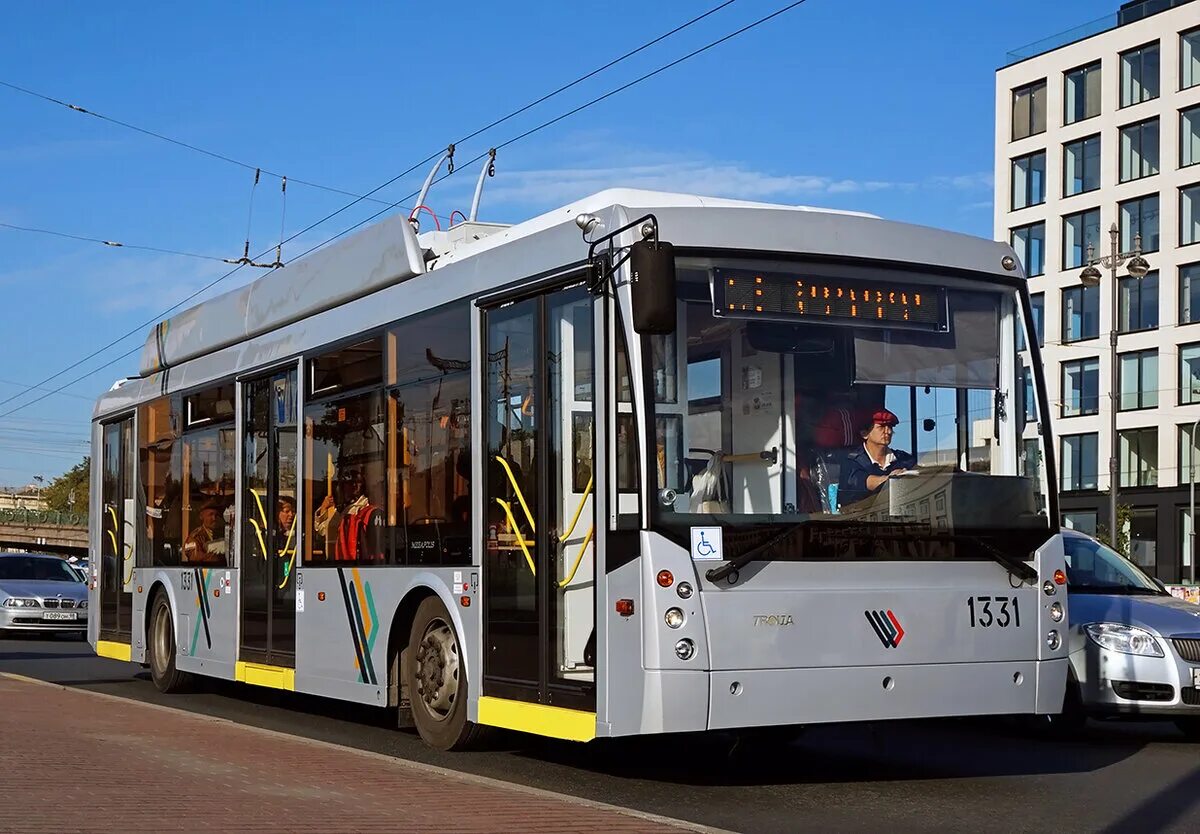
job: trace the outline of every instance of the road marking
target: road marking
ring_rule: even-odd
[[[345,751],[425,773],[485,787],[515,791],[538,798],[556,800],[597,810],[618,813],[657,824],[674,827],[703,834],[736,834],[731,831],[688,821],[521,784],[401,758],[358,748],[245,724],[229,719],[169,706],[140,701],[135,699],[55,683],[10,672],[0,672],[1,677],[24,683],[44,686],[145,708],[164,711],[206,721],[233,725],[243,730],[269,737],[304,743],[324,748]]]

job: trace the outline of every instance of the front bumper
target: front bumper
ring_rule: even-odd
[[[1103,648],[1088,639],[1083,647],[1072,652],[1070,657],[1073,673],[1079,684],[1079,693],[1084,710],[1091,714],[1165,717],[1200,716],[1200,690],[1193,670],[1200,670],[1200,664],[1189,663],[1179,658],[1167,638],[1155,637],[1165,653],[1164,657],[1130,655]]]
[[[29,608],[15,609],[0,608],[0,630],[43,632],[85,632],[88,624],[87,609],[65,611]],[[58,615],[74,614],[75,619],[46,619],[45,614]]]

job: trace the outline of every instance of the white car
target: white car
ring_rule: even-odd
[[[1173,720],[1187,736],[1200,739],[1200,606],[1176,598],[1129,560],[1092,538],[1072,530],[1063,530],[1068,575],[1070,676],[1061,724],[1078,726],[1087,716]]]
[[[16,553],[0,553],[0,633],[13,632],[72,633],[79,636],[85,635],[87,626],[87,587],[77,571],[63,559],[56,556]]]

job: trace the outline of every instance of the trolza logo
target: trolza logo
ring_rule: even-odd
[[[890,610],[868,610],[864,612],[876,635],[886,648],[897,648],[904,637],[905,632],[894,612]]]

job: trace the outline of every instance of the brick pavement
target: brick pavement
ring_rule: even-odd
[[[0,674],[0,738],[4,745],[4,763],[0,773],[0,831],[41,832],[229,831],[282,832],[317,831],[512,832],[662,832],[700,829],[647,815],[376,754],[246,726],[220,719]]]

